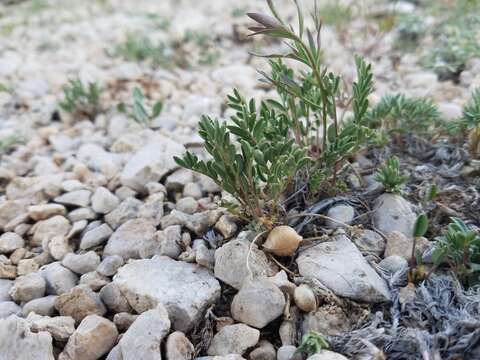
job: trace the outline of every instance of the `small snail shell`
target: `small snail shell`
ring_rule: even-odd
[[[297,249],[299,245],[302,240],[302,238],[294,229],[289,226],[282,225],[274,228],[275,229],[271,230],[263,246],[265,250],[270,252],[278,256],[289,256],[293,254]]]
[[[306,312],[310,312],[316,309],[317,306],[315,294],[310,287],[304,284],[302,284],[296,288],[294,293],[294,297],[295,303],[302,311]]]

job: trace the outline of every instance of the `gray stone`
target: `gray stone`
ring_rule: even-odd
[[[172,225],[180,225],[184,226],[191,231],[200,236],[203,236],[207,231],[211,229],[218,220],[222,214],[222,212],[217,210],[209,211],[205,211],[200,213],[196,213],[192,215],[184,213],[174,209],[171,213],[167,215],[162,218],[161,223],[162,229]]]
[[[65,256],[62,261],[62,265],[74,272],[81,275],[91,271],[95,271],[97,267],[100,263],[100,258],[94,251],[90,251],[83,254],[78,254],[70,253]]]
[[[240,290],[235,296],[231,305],[231,312],[232,316],[236,321],[261,329],[280,316],[283,312],[285,305],[285,298],[281,290],[275,285],[267,279],[246,280]]]
[[[79,284],[86,285],[90,287],[93,291],[97,291],[99,290],[109,283],[110,283],[110,279],[107,277],[98,273],[97,271],[94,271],[83,274],[80,279]]]
[[[9,254],[16,250],[16,249],[23,248],[25,244],[24,239],[20,236],[17,234],[13,232],[5,232],[7,233],[3,233],[0,237],[0,254]]]
[[[0,302],[0,319],[5,319],[12,315],[16,315],[20,316],[22,311],[21,307],[16,304],[15,302],[11,301],[3,301],[5,302]]]
[[[257,348],[250,352],[249,357],[250,360],[276,360],[276,351],[273,345],[270,342],[263,340],[261,341],[260,341]]]
[[[98,266],[96,271],[100,274],[106,276],[111,276],[115,275],[117,271],[124,263],[124,261],[122,257],[118,255],[112,255],[110,256],[106,256]]]
[[[34,312],[39,315],[46,316],[53,316],[55,309],[55,303],[57,296],[53,295],[51,295],[44,297],[35,299],[30,301],[23,306],[22,312],[23,316],[28,316],[29,313]]]
[[[250,243],[249,241],[239,239],[230,241],[215,251],[215,264],[214,271],[217,278],[239,290],[244,281],[250,277],[249,271],[246,266],[247,262],[247,254],[249,253]],[[250,253],[249,262],[250,269],[254,278],[261,276],[274,276],[278,271],[277,266],[270,262],[263,251],[259,250],[257,246],[253,245]]]
[[[97,215],[91,208],[87,207],[81,207],[83,208],[78,208],[69,212],[67,216],[70,221],[72,222],[76,222],[86,220],[93,220],[97,218]]]
[[[122,293],[119,288],[117,284],[112,282],[103,287],[100,292],[100,296],[103,302],[106,306],[109,311],[115,314],[125,312],[129,313],[133,310],[126,298]]]
[[[253,347],[258,343],[260,335],[260,331],[243,324],[236,324],[223,327],[213,338],[208,349],[207,354],[213,356],[218,355],[241,354],[245,353],[249,348]]]
[[[92,194],[90,190],[78,190],[69,192],[55,198],[54,201],[60,204],[70,206],[83,207],[87,207],[90,203],[90,199]]]
[[[118,331],[114,323],[109,320],[97,315],[90,315],[85,317],[68,341],[63,351],[58,358],[60,360],[94,360],[102,358],[114,345],[118,336]]]
[[[301,329],[303,334],[305,334],[309,331],[313,331],[325,335],[333,336],[350,331],[355,320],[339,306],[332,304],[324,304],[316,310],[305,314],[303,320]]]
[[[12,300],[9,294],[9,291],[13,284],[13,282],[12,280],[4,279],[0,279],[0,302],[5,301],[10,301]]]
[[[51,335],[47,332],[43,332],[35,333],[31,332],[29,324],[27,321],[16,316],[11,316],[4,320],[0,320],[0,353],[3,359],[8,360],[12,359],[19,360],[28,360],[32,359],[39,360],[54,360],[53,352],[52,339]]]
[[[401,270],[404,270],[408,268],[408,261],[404,258],[399,256],[393,255],[394,256],[389,256],[382,260],[378,265],[378,267],[388,274],[392,274],[392,275]]]
[[[97,246],[102,245],[113,233],[113,232],[109,225],[105,224],[101,224],[101,225],[94,228],[88,231],[82,236],[80,244],[80,249],[88,249]]]
[[[69,253],[73,252],[73,249],[67,237],[62,235],[52,237],[47,243],[46,242],[47,246],[45,246],[45,241],[43,247],[53,258],[57,260],[61,260]]]
[[[199,183],[191,182],[186,184],[185,185],[183,189],[183,196],[186,197],[192,197],[197,200],[203,197],[203,192],[201,187]]]
[[[104,256],[114,255],[118,255],[126,260],[132,258],[137,259],[142,257],[142,255],[151,255],[152,253],[151,249],[156,248],[156,242],[154,237],[156,229],[155,228],[150,221],[140,218],[129,220],[121,225],[110,237],[104,249]]]
[[[280,347],[277,351],[277,360],[301,360],[302,358],[301,354],[297,353],[296,354],[297,349],[295,346],[291,345],[285,345]]]
[[[64,316],[58,316],[54,317],[46,316],[39,315],[32,312],[28,315],[27,320],[30,324],[31,331],[37,332],[46,331],[50,333],[55,340],[63,342],[68,340],[75,330],[75,321],[72,317]]]
[[[55,307],[60,314],[60,315],[73,317],[77,323],[80,323],[86,316],[94,314],[101,316],[105,315],[106,309],[98,294],[93,292],[87,285],[78,285],[70,290],[69,292],[62,294],[56,299]]]
[[[104,216],[104,218],[107,223],[112,229],[116,229],[127,221],[131,219],[135,219],[138,215],[140,208],[143,204],[140,200],[135,198],[129,197],[122,201],[116,209]]]
[[[26,275],[30,273],[35,272],[40,268],[40,264],[33,258],[31,259],[23,259],[19,261],[17,268],[17,275],[21,276],[22,275]]]
[[[193,214],[198,211],[199,206],[197,200],[196,200],[192,197],[185,197],[177,201],[176,205],[176,209],[179,211],[189,214]]]
[[[153,251],[144,251],[143,257],[148,257],[154,254],[166,256],[170,257],[173,259],[177,259],[182,251],[181,234],[181,226],[177,225],[173,225],[166,228],[162,231],[158,231],[155,235],[156,239],[156,244],[157,248]]]
[[[0,279],[15,279],[17,276],[17,268],[13,265],[8,264],[3,262],[0,262]]]
[[[407,237],[402,233],[397,231],[393,231],[387,234],[386,238],[387,240],[386,242],[385,257],[394,256],[394,255],[402,257],[407,260],[410,260],[412,255],[412,250],[414,241],[412,237]],[[417,238],[416,245],[416,250],[421,253],[430,246],[430,242],[425,238],[421,237]]]
[[[144,204],[140,208],[139,212],[138,217],[148,219],[156,226],[160,225],[164,212],[164,193],[156,193],[148,196],[145,200]]]
[[[95,212],[99,213],[104,214],[110,213],[112,211],[120,204],[120,200],[105,187],[98,187],[95,191],[92,197],[92,208]]]
[[[182,168],[175,171],[170,175],[166,179],[165,183],[166,189],[170,192],[177,192],[182,191],[184,186],[188,183],[193,182],[194,178],[193,172],[191,170]]]
[[[383,234],[387,234],[393,231],[399,231],[408,237],[412,237],[413,229],[416,219],[416,215],[413,211],[410,203],[399,195],[391,194],[384,194],[376,199],[373,215],[373,221],[375,228],[382,232]]]
[[[191,329],[200,318],[205,310],[219,299],[220,293],[220,284],[208,270],[197,265],[173,260],[163,256],[156,256],[151,259],[134,261],[120,268],[114,278],[114,282],[119,286],[120,290],[126,297],[131,306],[139,313],[154,307],[157,303],[161,303],[167,308],[174,329],[186,332]]]
[[[46,282],[44,278],[37,273],[32,273],[27,275],[18,277],[14,282],[12,287],[10,290],[10,295],[13,300],[19,303],[22,302],[27,302],[34,299],[43,297],[45,293],[46,289]]]
[[[178,167],[172,156],[180,156],[186,151],[184,146],[166,137],[162,137],[156,141],[148,144],[138,150],[126,164],[121,174],[120,178],[122,185],[128,186],[137,191],[143,191],[146,184],[150,182],[158,182],[162,177]]]
[[[376,256],[381,256],[385,250],[385,242],[384,238],[377,233],[371,230],[365,229],[357,236],[353,240],[355,244],[359,249],[362,253],[373,254],[378,255]]]
[[[33,205],[28,207],[28,214],[31,219],[37,221],[44,220],[57,215],[66,215],[66,209],[64,205],[58,204],[42,204],[40,205]]]
[[[46,282],[46,290],[47,294],[52,295],[59,295],[69,291],[71,289],[76,285],[78,281],[78,277],[73,272],[66,268],[61,265],[60,262],[56,262],[47,265],[43,267],[39,270],[41,275],[43,276]]]
[[[196,248],[195,253],[196,257],[195,259],[196,263],[205,267],[212,270],[214,269],[215,261],[215,250],[211,249],[208,249],[206,245],[201,244]]]
[[[22,213],[27,212],[27,208],[28,204],[25,200],[8,200],[0,202],[0,230],[3,230],[6,225],[17,216]]]
[[[238,229],[238,227],[233,217],[229,215],[222,215],[215,225],[215,229],[226,239],[233,237],[236,233]]]
[[[195,350],[193,345],[185,335],[185,334],[179,331],[175,331],[168,336],[166,343],[166,360],[189,360],[193,359],[194,354]]]
[[[161,303],[151,310],[146,311],[141,314],[137,318],[124,334],[116,346],[108,356],[107,360],[119,359],[124,360],[135,360],[139,359],[146,360],[161,360],[161,345],[162,341],[168,333],[170,329],[170,322],[167,311]]]
[[[340,227],[344,227],[343,223],[344,224],[350,225],[355,215],[355,210],[352,206],[348,205],[336,205],[328,209],[327,216],[332,219],[326,219],[326,225],[328,228],[335,229]]]
[[[387,286],[384,280],[371,268],[355,245],[344,235],[338,235],[331,241],[325,242],[310,248],[302,252],[296,260],[298,265],[300,275],[309,278],[313,278],[318,280],[337,295],[359,301],[372,303],[387,301],[390,299],[390,294]]]

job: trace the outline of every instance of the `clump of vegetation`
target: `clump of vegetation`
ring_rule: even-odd
[[[459,218],[452,217],[451,222],[445,234],[436,238],[435,249],[433,253],[433,258],[435,269],[443,263],[445,263],[451,268],[459,280],[465,285],[470,287],[480,283],[480,234],[476,231],[470,228]]]
[[[403,51],[411,51],[415,50],[417,46],[420,39],[422,38],[426,31],[426,27],[422,17],[416,14],[405,14],[403,15],[397,16],[395,23],[395,28],[397,35],[394,46],[396,48]]]
[[[318,10],[321,15],[324,24],[338,27],[343,25],[347,23],[352,20],[353,16],[351,7],[338,0],[330,0],[322,5]]]
[[[152,122],[155,118],[159,116],[163,108],[163,104],[160,100],[155,102],[150,110],[145,104],[145,99],[143,94],[141,90],[137,87],[135,87],[132,92],[133,102],[132,106],[127,106],[126,104],[122,103],[118,105],[118,110],[130,116],[136,122],[145,126],[150,126]]]
[[[437,108],[431,100],[426,98],[413,98],[407,97],[403,94],[387,94],[381,98],[379,102],[366,115],[370,127],[378,128],[383,132],[390,134],[395,133],[414,133],[425,136],[430,135],[432,130],[440,126],[441,122],[440,116]]]
[[[423,262],[423,254],[417,250],[417,246],[418,238],[422,237],[426,234],[428,227],[428,219],[426,213],[421,213],[417,218],[414,225],[413,234],[413,242],[411,255],[410,260],[410,267],[409,271],[407,275],[409,283],[416,284],[424,280],[426,276],[425,269]]]
[[[188,151],[182,158],[175,158],[176,162],[181,166],[201,173],[211,178],[226,191],[231,193],[248,216],[239,215],[249,220],[253,219],[255,223],[270,229],[278,219],[279,199],[282,194],[291,183],[297,171],[303,168],[309,160],[305,153],[292,139],[286,140],[288,136],[288,126],[280,124],[274,110],[269,109],[265,103],[261,103],[261,109],[258,114],[255,100],[246,101],[235,89],[234,94],[228,97],[228,107],[235,110],[236,114],[232,118],[233,125],[220,124],[218,120],[214,120],[207,116],[203,116],[199,124],[199,134],[204,141],[205,150],[212,156],[212,160],[204,161]],[[227,204],[231,211],[236,212],[236,204]]]
[[[384,187],[387,192],[398,194],[401,194],[408,177],[403,174],[400,168],[399,158],[393,156],[388,158],[385,162],[379,169],[375,176],[375,180],[381,183]]]
[[[198,57],[197,62],[201,65],[212,65],[218,61],[220,57],[220,52],[213,48],[213,42],[211,37],[207,33],[201,32],[196,31],[196,32],[188,30],[185,34],[184,39],[183,38],[184,43],[192,43],[196,45],[198,49]]]
[[[11,150],[18,144],[23,142],[23,138],[17,134],[13,134],[0,139],[0,156],[6,153]]]
[[[480,153],[480,88],[477,88],[473,93],[469,102],[464,106],[463,110],[462,117],[445,125],[446,130],[449,135],[462,139],[468,138],[469,142],[469,149],[471,154],[475,156]]]
[[[310,357],[318,353],[323,349],[329,348],[328,342],[318,333],[314,331],[308,331],[303,337],[297,349],[297,353],[301,353],[306,354],[307,357]]]
[[[352,108],[354,115],[344,121],[344,116],[337,113],[337,104],[340,100],[341,77],[329,71],[323,66],[320,44],[320,34],[321,22],[316,8],[313,12],[314,31],[305,28],[303,15],[298,2],[294,0],[298,11],[298,26],[296,31],[281,18],[273,3],[269,0],[268,4],[273,17],[262,14],[251,13],[247,15],[258,23],[253,27],[251,36],[260,35],[283,39],[288,43],[290,51],[287,55],[266,55],[277,60],[270,61],[271,71],[263,74],[266,82],[275,88],[279,99],[269,99],[260,103],[259,108],[253,100],[247,101],[236,91],[228,99],[228,106],[237,113],[231,118],[233,125],[223,124],[208,117],[201,118],[199,135],[205,140],[205,149],[213,158],[207,161],[199,160],[196,155],[189,153],[176,160],[179,165],[209,176],[226,191],[233,195],[249,220],[253,220],[268,229],[281,220],[284,210],[279,204],[280,197],[289,191],[295,191],[294,184],[300,183],[308,188],[310,195],[314,196],[326,187],[336,187],[338,174],[350,156],[367,143],[375,134],[367,125],[368,96],[372,89],[372,68],[360,58],[355,59],[358,79],[353,85],[351,98],[348,102]],[[284,63],[283,59],[298,61],[307,66],[307,71],[296,73]]]
[[[60,108],[66,112],[85,116],[92,120],[96,117],[100,110],[100,88],[97,83],[90,83],[86,86],[78,79],[72,79],[63,87],[64,97],[59,103]]]
[[[434,70],[438,75],[440,80],[458,80],[460,73],[464,70],[466,62],[471,58],[480,56],[480,45],[477,38],[477,32],[480,27],[480,20],[475,18],[468,22],[464,17],[462,21],[455,19],[439,27],[438,31],[434,33],[434,46],[424,58],[423,63],[425,67]]]

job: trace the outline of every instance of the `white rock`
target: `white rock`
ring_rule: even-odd
[[[10,301],[12,300],[9,294],[9,291],[12,286],[13,286],[13,282],[12,280],[4,279],[0,279],[0,302],[6,301]]]
[[[385,249],[385,242],[384,238],[377,233],[371,230],[364,229],[361,234],[353,239],[355,244],[359,249],[363,253],[372,253],[378,256],[382,255]]]
[[[12,315],[16,315],[20,316],[22,310],[20,306],[18,306],[15,302],[11,301],[3,301],[5,302],[0,302],[0,319],[5,319]]]
[[[118,313],[125,312],[129,313],[133,311],[126,297],[122,293],[119,288],[117,284],[112,282],[103,287],[100,291],[100,296],[103,302],[106,306],[109,311],[115,314]]]
[[[154,181],[158,181],[166,174],[178,167],[173,158],[175,156],[180,156],[186,151],[184,146],[168,138],[164,137],[146,145],[136,152],[136,153],[127,163],[121,175],[121,183],[138,191],[142,191],[147,183]]]
[[[3,233],[0,237],[0,254],[9,254],[16,250],[16,249],[23,248],[25,244],[24,239],[20,236],[17,234],[13,232],[5,232],[7,233]]]
[[[102,244],[113,234],[113,230],[107,224],[103,224],[88,231],[82,236],[80,244],[80,249],[85,250]]]
[[[131,306],[139,313],[156,306],[157,303],[161,303],[167,308],[174,329],[186,332],[191,329],[209,306],[217,301],[220,295],[220,284],[207,269],[196,265],[178,261],[162,256],[156,256],[151,259],[134,261],[120,268],[114,278],[114,282],[119,286],[120,290],[127,298]]]
[[[460,106],[453,103],[447,103],[443,102],[438,104],[438,110],[442,118],[448,121],[449,120],[454,120],[460,118],[462,115],[462,109]]]
[[[111,276],[115,275],[117,271],[124,263],[124,261],[122,257],[117,255],[112,255],[110,256],[106,256],[98,266],[96,271],[102,275],[107,276]]]
[[[258,343],[260,335],[260,331],[243,324],[236,324],[223,327],[213,338],[207,352],[211,356],[219,355],[238,354],[244,354],[249,348],[253,347]]]
[[[118,336],[118,332],[114,323],[109,320],[97,315],[90,315],[85,317],[68,341],[63,351],[59,356],[59,360],[94,360],[99,359],[111,349],[114,345]]]
[[[47,316],[42,316],[34,313],[30,313],[27,318],[27,321],[31,324],[30,329],[35,332],[45,331],[49,332],[55,340],[64,342],[68,340],[75,330],[75,321],[73,318],[66,316],[57,316],[53,317]]]
[[[344,224],[350,225],[355,215],[355,211],[353,207],[349,205],[337,205],[332,207],[327,211],[327,216],[332,219],[327,219],[326,222],[327,227],[334,229],[341,227],[344,227],[343,223]]]
[[[143,254],[153,255],[151,249],[155,249],[157,245],[154,237],[156,229],[152,224],[151,221],[140,218],[129,220],[121,225],[110,237],[104,249],[104,256],[118,255],[126,260],[132,258],[136,259],[141,258]]]
[[[240,289],[243,283],[250,275],[246,266],[247,256],[250,246],[250,242],[238,239],[230,241],[215,251],[215,264],[214,271],[217,278],[237,289]],[[254,277],[263,276],[272,276],[276,274],[278,269],[275,265],[268,260],[264,252],[258,249],[257,245],[253,245],[250,253],[249,262],[250,268]]]
[[[66,236],[60,235],[59,236],[55,236],[49,240],[47,240],[47,247],[43,246],[45,250],[47,250],[52,257],[57,260],[62,260],[67,254],[72,252],[73,248],[70,245],[69,241]]]
[[[161,303],[151,310],[143,312],[133,323],[122,337],[117,345],[105,359],[110,360],[118,359],[125,360],[135,360],[139,359],[146,360],[161,360],[161,343],[170,330],[170,322],[167,311]]]
[[[48,296],[32,300],[27,303],[23,306],[22,312],[23,316],[28,316],[29,313],[34,312],[39,315],[46,316],[53,316],[55,309],[55,303],[57,296],[53,295]]]
[[[45,293],[46,289],[46,282],[42,276],[37,273],[32,273],[27,275],[18,277],[14,282],[12,287],[10,290],[10,295],[13,300],[19,303],[22,302],[27,302],[34,299],[43,297]]]
[[[116,209],[104,216],[107,224],[111,226],[112,229],[116,229],[128,220],[138,217],[138,214],[143,203],[139,200],[135,198],[129,197],[122,201]]]
[[[34,221],[44,220],[56,215],[66,215],[66,209],[63,205],[59,204],[43,204],[41,205],[33,205],[28,207],[28,213],[31,219],[36,220]]]
[[[0,320],[0,353],[3,359],[7,360],[11,359],[20,360],[28,360],[32,359],[39,360],[54,360],[53,352],[52,339],[51,335],[47,332],[32,333],[27,321],[15,316],[11,316],[4,320]]]
[[[285,305],[285,298],[281,290],[274,284],[268,280],[264,279],[250,280],[245,282],[238,293],[235,296],[231,304],[231,312],[232,316],[236,321],[261,329],[280,316],[283,312]]]
[[[93,291],[97,291],[104,287],[106,285],[110,283],[110,279],[107,277],[98,273],[97,271],[92,271],[86,273],[82,275],[80,279],[79,284],[89,286]]]
[[[105,187],[98,187],[95,191],[92,197],[92,208],[96,213],[106,214],[112,211],[120,204],[120,200]]]
[[[60,215],[56,215],[46,220],[41,221],[36,224],[34,234],[32,240],[34,245],[42,245],[43,242],[48,240],[56,236],[60,236],[61,235],[66,236],[70,230],[71,226],[69,221],[64,217]]]
[[[81,275],[95,270],[100,263],[100,258],[94,251],[90,251],[83,254],[78,254],[70,253],[65,256],[62,261],[62,265],[74,272]]]
[[[88,190],[79,190],[75,191],[69,192],[55,198],[55,202],[64,205],[82,207],[86,207],[90,204],[90,200],[92,193]]]
[[[43,267],[39,270],[41,275],[45,278],[46,284],[46,288],[47,294],[52,295],[59,295],[69,291],[71,289],[76,285],[78,281],[78,277],[73,272],[66,268],[61,265],[60,262],[56,262],[47,265]]]
[[[325,242],[310,248],[302,252],[296,260],[298,265],[300,275],[309,278],[313,278],[318,280],[337,295],[359,301],[372,303],[379,302],[388,301],[390,298],[389,290],[384,280],[371,268],[355,245],[345,235],[338,235],[331,241]]]
[[[373,214],[373,222],[375,227],[384,234],[387,234],[393,231],[398,231],[411,238],[413,232],[413,228],[416,220],[416,216],[412,209],[412,205],[401,196],[393,194],[384,194],[376,199]]]

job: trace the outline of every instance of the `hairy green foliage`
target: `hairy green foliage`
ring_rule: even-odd
[[[480,234],[476,231],[470,228],[459,218],[451,217],[452,221],[444,235],[436,238],[435,249],[433,253],[433,259],[435,267],[437,267],[444,262],[452,269],[460,281],[467,286],[472,286],[480,283]]]
[[[123,103],[119,104],[118,110],[129,115],[136,122],[146,126],[150,126],[152,122],[155,118],[159,116],[163,108],[163,103],[160,101],[155,102],[152,108],[148,109],[144,103],[144,96],[139,88],[135,87],[132,93],[133,100],[133,104],[130,106],[128,106]]]
[[[430,99],[422,98],[411,98],[407,97],[403,94],[386,94],[380,100],[366,116],[369,126],[373,128],[378,128],[387,133],[414,133],[425,136],[430,134],[432,130],[441,125],[439,113],[435,105]]]
[[[352,94],[348,102],[354,115],[345,121],[337,112],[337,102],[344,101],[341,86],[341,78],[328,70],[323,64],[320,43],[321,23],[317,8],[312,11],[314,30],[306,29],[302,11],[298,1],[293,1],[297,9],[297,23],[296,30],[282,19],[272,0],[266,0],[272,16],[254,13],[247,14],[258,24],[250,28],[253,32],[250,36],[261,35],[284,40],[290,51],[286,55],[273,54],[263,56],[270,59],[271,72],[263,74],[265,82],[273,86],[278,95],[275,99],[268,99],[262,102],[258,108],[253,100],[247,101],[236,91],[228,99],[228,107],[236,111],[232,119],[232,125],[222,124],[208,117],[201,118],[199,135],[205,140],[205,149],[213,158],[205,161],[190,153],[176,160],[179,165],[209,176],[225,190],[234,196],[248,218],[267,227],[281,218],[281,208],[278,203],[281,196],[290,190],[293,181],[308,185],[310,196],[316,195],[327,183],[336,184],[337,174],[346,161],[373,136],[373,132],[367,125],[368,97],[372,90],[373,77],[370,65],[356,56],[357,79],[352,88]],[[306,65],[306,71],[296,72],[286,64],[285,60],[293,60]]]
[[[100,110],[100,89],[97,83],[90,83],[86,86],[78,79],[73,79],[63,86],[64,98],[59,103],[60,108],[69,113],[75,113],[87,116],[89,119],[93,120]]]
[[[291,183],[297,171],[306,165],[309,160],[304,151],[296,145],[293,139],[287,139],[286,134],[288,130],[277,113],[262,102],[258,111],[254,99],[247,102],[235,89],[233,95],[228,97],[228,107],[235,110],[235,115],[231,116],[232,125],[222,123],[207,116],[203,116],[199,124],[199,135],[203,138],[206,151],[211,155],[212,159],[207,161],[201,160],[193,153],[188,152],[181,158],[176,157],[175,161],[181,166],[201,173],[211,178],[226,191],[231,194],[246,213],[246,219],[268,226],[278,220],[278,202],[281,195]]]
[[[384,164],[380,167],[375,176],[375,180],[383,184],[384,188],[388,192],[400,194],[408,178],[401,173],[400,164],[398,158],[392,156],[387,159]]]
[[[314,331],[308,331],[303,337],[297,349],[296,353],[303,353],[310,357],[318,353],[323,349],[329,348],[328,342],[324,339],[322,335]]]

